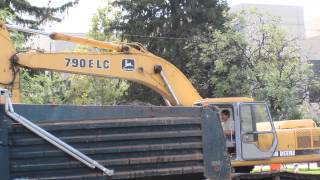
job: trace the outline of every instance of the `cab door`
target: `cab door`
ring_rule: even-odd
[[[276,148],[277,144],[277,138],[275,130],[268,107],[266,103],[262,102],[256,102],[252,103],[240,103],[239,106],[240,130],[241,159],[246,160],[251,160],[268,159],[272,157]]]

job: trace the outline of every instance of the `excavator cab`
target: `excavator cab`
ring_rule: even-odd
[[[213,107],[217,109],[221,112],[224,110],[228,110],[230,113],[230,120],[234,122],[234,135],[230,136],[226,136],[226,142],[228,150],[232,159],[243,161],[248,160],[259,160],[268,159],[272,158],[277,146],[277,139],[276,132],[269,110],[268,105],[264,102],[257,102],[250,98],[214,98],[212,99],[206,99],[205,101],[209,107]]]
[[[277,145],[277,138],[276,133],[269,110],[267,104],[264,102],[249,102],[244,103],[236,103],[237,108],[238,112],[237,113],[238,117],[236,119],[235,124],[237,143],[237,155],[241,155],[236,158],[238,159],[247,160],[268,159],[272,157],[276,149]],[[264,128],[260,127],[264,124]]]

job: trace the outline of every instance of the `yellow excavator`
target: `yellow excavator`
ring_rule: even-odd
[[[227,139],[227,147],[235,150],[230,154],[232,167],[240,169],[244,171],[250,171],[254,165],[263,165],[277,163],[285,164],[287,163],[310,162],[320,161],[320,155],[318,151],[320,148],[320,129],[313,120],[296,120],[273,122],[269,109],[265,102],[258,102],[251,98],[241,97],[215,98],[202,98],[197,91],[183,73],[173,65],[167,61],[151,53],[139,43],[111,43],[76,37],[58,33],[45,33],[40,31],[16,27],[17,26],[0,23],[0,88],[11,89],[13,102],[19,103],[19,68],[39,69],[53,71],[123,79],[142,84],[154,90],[162,96],[167,105],[172,106],[206,106],[219,109],[221,111],[227,109],[230,113],[230,117],[234,122],[234,134]],[[109,52],[94,52],[90,53],[68,52],[50,53],[34,51],[22,52],[17,52],[9,35],[8,29],[12,29],[16,30],[45,35],[54,40],[59,40],[66,41],[98,48],[112,50]]]

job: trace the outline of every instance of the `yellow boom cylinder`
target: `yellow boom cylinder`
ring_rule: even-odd
[[[52,33],[51,35],[50,33],[50,38],[54,40],[60,40],[65,41],[72,42],[83,45],[91,46],[104,49],[109,49],[118,52],[128,51],[129,46],[124,46],[120,44],[111,43],[107,42],[99,41],[91,39],[89,39],[73,36],[60,33]]]

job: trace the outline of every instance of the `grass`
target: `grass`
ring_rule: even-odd
[[[304,174],[319,174],[320,176],[320,168],[309,168],[311,169],[305,168],[299,168],[299,173]],[[270,170],[270,168],[268,167],[263,167],[262,170],[262,172],[269,172]],[[292,168],[289,168],[285,169],[280,170],[282,171],[293,172],[293,169]],[[251,172],[256,173],[260,172],[260,169],[256,168]]]
[[[308,174],[320,174],[320,168],[313,168],[308,170],[307,168],[301,168],[300,170],[299,168],[299,173]]]

